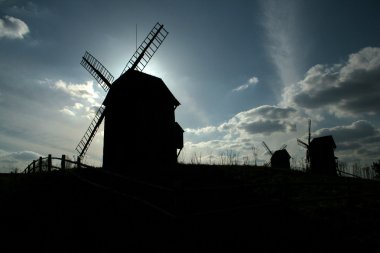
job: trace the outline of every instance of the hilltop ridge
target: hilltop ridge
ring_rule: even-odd
[[[284,250],[310,252],[353,249],[369,251],[380,247],[380,199],[380,182],[352,178],[317,176],[298,171],[246,166],[179,165],[174,168],[140,170],[132,176],[109,173],[99,169],[70,170],[36,174],[1,174],[0,181],[1,212],[4,242],[1,246],[20,250],[34,249],[40,252],[80,252],[86,250],[105,251],[128,250],[132,251],[153,250],[191,252],[200,252],[212,250]]]

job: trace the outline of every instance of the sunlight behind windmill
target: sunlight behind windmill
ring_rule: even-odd
[[[113,82],[114,76],[94,57],[90,53],[86,52],[82,59],[81,64],[98,82],[107,93],[106,97],[84,135],[75,149],[82,159],[85,155],[101,123],[105,118],[104,127],[103,167],[113,170],[121,170],[126,162],[135,163],[139,161],[170,164],[177,162],[177,158],[183,146],[183,130],[175,120],[174,112],[179,103],[161,79],[144,73],[142,71],[165,39],[168,33],[160,23],[156,24],[132,56],[118,79]],[[148,153],[147,148],[154,148],[155,152]]]

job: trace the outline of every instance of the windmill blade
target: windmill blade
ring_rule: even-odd
[[[307,149],[309,148],[309,145],[302,141],[303,140],[297,139],[297,141],[298,145],[299,145]]]
[[[157,23],[154,27],[144,40],[136,51],[131,58],[122,72],[121,75],[129,69],[135,69],[141,71],[143,70],[149,61],[162,43],[168,34],[168,33],[163,27],[163,25]]]
[[[263,140],[262,144],[266,150],[270,155],[273,155],[273,153],[269,148],[265,142]]]
[[[104,113],[106,108],[103,104],[99,107],[99,108],[95,115],[95,116],[87,130],[79,143],[76,148],[76,150],[79,154],[79,157],[83,157],[87,151],[89,147],[89,146],[93,139],[105,115]]]
[[[94,57],[89,53],[86,51],[84,56],[82,58],[81,64],[97,81],[106,92],[110,89],[112,83],[114,78],[110,72]]]
[[[286,149],[287,145],[285,144],[283,144],[280,148],[280,150]]]

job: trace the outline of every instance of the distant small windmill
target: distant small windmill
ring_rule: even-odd
[[[273,168],[290,168],[290,161],[289,163],[290,156],[286,149],[287,145],[286,144],[282,145],[279,149],[273,152],[263,140],[262,144],[264,147],[266,151],[266,153],[271,155],[270,162],[268,163],[267,164],[271,166]]]
[[[316,137],[311,140],[311,121],[309,118],[308,123],[308,142],[306,143],[299,139],[296,140],[298,144],[306,149],[306,169],[313,173],[337,176],[337,165],[336,160],[337,158],[334,153],[336,146],[334,139],[332,135],[322,136]]]
[[[301,140],[297,138],[297,142],[298,144],[306,149],[306,168],[307,170],[310,169],[310,151],[311,133],[311,119],[309,119],[308,122],[308,139],[307,143],[306,143]]]
[[[175,120],[174,111],[180,104],[161,79],[141,72],[157,50],[168,34],[163,25],[156,23],[156,24],[132,56],[118,79],[113,82],[114,77],[110,73],[97,59],[87,52],[82,58],[81,64],[98,82],[107,93],[107,96],[97,111],[93,120],[76,148],[80,158],[84,157],[101,123],[105,118],[104,129],[103,167],[113,170],[123,170],[124,164],[140,161],[156,163],[170,163],[177,162],[177,158],[183,146],[183,130]],[[147,152],[147,148],[155,149],[151,152]]]

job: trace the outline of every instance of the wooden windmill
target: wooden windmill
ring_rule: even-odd
[[[316,137],[311,140],[311,121],[309,118],[308,125],[308,142],[306,143],[299,139],[297,139],[298,144],[306,149],[306,156],[307,170],[310,170],[311,173],[319,174],[332,175],[336,176],[337,174],[336,169],[337,165],[336,161],[337,157],[335,157],[334,151],[336,147],[335,141],[331,135]]]
[[[264,147],[266,151],[266,153],[271,155],[271,158],[269,163],[271,167],[274,168],[285,168],[289,169],[290,167],[290,161],[289,163],[290,156],[286,149],[287,145],[286,144],[282,145],[279,149],[273,152],[263,140],[262,144]]]
[[[87,51],[82,58],[81,64],[93,76],[107,93],[106,97],[96,113],[94,118],[76,148],[80,158],[84,157],[100,125],[104,118],[103,168],[111,170],[125,170],[126,165],[143,163],[168,164],[176,163],[178,155],[183,146],[183,130],[175,120],[175,110],[180,104],[161,79],[142,72],[145,67],[166,37],[168,33],[160,23],[156,24],[132,56],[123,70],[119,78],[113,81],[114,78],[106,68]]]

